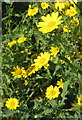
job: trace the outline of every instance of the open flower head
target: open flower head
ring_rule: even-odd
[[[26,38],[20,38],[16,41],[19,43],[23,43],[22,42],[26,41]]]
[[[78,12],[77,13],[76,7],[72,7],[72,5],[69,10],[68,8],[65,12],[66,15],[72,17],[70,16],[75,16]]]
[[[78,26],[79,24],[79,19],[77,18],[73,18],[71,21],[71,25],[74,26]]]
[[[21,78],[22,76],[22,72],[21,68],[17,65],[18,66],[14,67],[13,66],[14,72],[11,72],[12,76],[14,76],[14,78]]]
[[[43,2],[41,4],[42,9],[47,9],[49,5],[47,4],[49,3]]]
[[[61,78],[60,81],[57,81],[57,85],[58,87],[63,89],[64,83],[64,81],[63,83]]]
[[[66,2],[55,2],[54,4],[55,8],[59,10],[60,11],[64,10],[66,7]]]
[[[40,67],[47,65],[48,62],[50,58],[50,54],[47,52],[43,52],[45,53],[41,53],[40,56],[37,57],[37,59],[34,59],[35,64],[38,68],[42,68]]]
[[[16,44],[16,43],[15,39],[14,41],[8,43],[8,46],[11,47]]]
[[[28,16],[33,16],[37,14],[38,12],[38,7],[32,8],[31,9],[31,5],[28,10]]]
[[[20,106],[18,105],[19,103],[18,99],[14,98],[9,98],[6,102],[5,106],[9,109],[12,110],[14,110],[18,107]]]
[[[81,93],[79,97],[78,95],[78,99],[77,97],[78,101],[77,104],[80,106],[82,106],[82,95]]]
[[[46,93],[46,98],[47,98],[51,100],[58,97],[60,93],[59,90],[59,89],[56,85],[54,88],[51,84],[48,88],[47,86]]]
[[[51,50],[50,48],[51,56],[52,54],[55,58],[60,49],[59,47],[51,47]]]
[[[37,26],[38,27],[42,27],[38,29],[40,30],[38,31],[40,31],[44,33],[47,33],[53,31],[54,29],[58,29],[58,25],[59,25],[64,21],[60,19],[63,17],[61,16],[58,17],[58,12],[52,12],[50,17],[50,14],[45,15],[47,16],[43,16],[40,18],[44,21],[43,22],[39,22]]]

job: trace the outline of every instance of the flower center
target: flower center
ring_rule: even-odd
[[[54,23],[56,22],[52,21],[48,23],[48,27],[52,27],[56,24]]]
[[[11,106],[15,106],[15,102],[11,102],[10,104]]]
[[[32,13],[35,13],[37,11],[34,9],[33,8]]]
[[[55,95],[56,93],[53,89],[51,92],[51,95]]]
[[[46,59],[47,58],[43,57],[40,59],[40,63],[43,64],[45,63]]]
[[[15,74],[18,75],[22,74],[21,73],[21,70],[16,70]]]

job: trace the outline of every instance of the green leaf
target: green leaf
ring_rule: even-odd
[[[61,104],[65,104],[63,103],[65,99],[68,99],[64,96],[68,93],[68,86],[70,82],[69,80],[65,82],[64,85],[63,90],[61,95],[62,99],[62,100]]]
[[[52,107],[56,107],[57,105],[57,104],[56,100],[48,100],[48,102]]]

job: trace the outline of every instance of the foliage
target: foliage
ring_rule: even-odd
[[[2,19],[3,23],[2,54],[2,65],[3,79],[2,88],[3,92],[1,105],[3,114],[2,115],[2,120],[7,120],[11,119],[16,120],[22,119],[27,120],[32,120],[36,119],[39,120],[43,119],[52,120],[56,119],[65,120],[75,119],[79,120],[81,118],[80,111],[82,108],[78,103],[78,97],[80,96],[82,89],[82,65],[81,67],[82,61],[82,47],[81,49],[82,41],[81,29],[82,27],[82,19],[81,12],[78,6],[78,4],[82,7],[82,3],[74,3],[69,3],[67,8],[67,2],[63,9],[59,9],[55,6],[53,2],[49,2],[45,3],[46,7],[41,6],[41,2],[28,2],[24,3],[22,2],[20,6],[19,3],[15,3],[2,3],[3,13],[3,17]],[[17,102],[19,101],[19,105],[16,109],[10,110],[5,105],[9,98],[16,98]],[[70,9],[70,6],[75,7],[76,12],[72,14],[73,16],[64,14],[66,10]],[[74,23],[70,23],[75,18],[79,19]],[[46,90],[51,96],[46,98]],[[53,15],[51,20],[50,16],[51,18],[52,12],[54,16],[58,14],[55,19]],[[60,22],[59,16],[61,16],[62,22]],[[52,23],[56,24],[53,29]],[[9,105],[13,105],[15,103],[9,103]],[[38,25],[40,25],[42,28],[38,28]],[[57,94],[56,98],[53,94]],[[55,92],[60,91],[58,94]],[[36,11],[35,8],[39,8]],[[28,10],[31,12],[28,14]],[[31,14],[32,11],[35,14]],[[52,88],[49,87],[52,86]]]

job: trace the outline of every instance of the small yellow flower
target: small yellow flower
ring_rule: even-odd
[[[14,91],[17,93],[18,93],[18,90]]]
[[[60,12],[61,11],[66,8],[66,2],[55,2],[54,5],[57,10],[58,8]]]
[[[8,46],[11,47],[16,44],[16,43],[15,39],[14,41],[8,43]]]
[[[40,30],[38,31],[41,31],[43,33],[47,33],[53,31],[54,29],[58,29],[58,25],[59,25],[64,21],[60,19],[62,18],[62,16],[58,16],[59,13],[57,12],[52,12],[50,16],[50,14],[45,15],[47,16],[43,16],[40,18],[44,21],[43,22],[39,22],[37,26],[38,27],[42,27],[38,29]]]
[[[25,53],[25,51],[21,51],[20,53]]]
[[[32,64],[27,70],[27,74],[28,76],[36,72],[37,70],[38,72],[38,67],[34,64]]]
[[[26,80],[25,79],[24,85],[27,86],[28,85],[28,81]]]
[[[65,14],[71,17],[72,16],[76,15],[78,12],[76,11],[76,7],[72,7],[72,5],[69,10],[68,8],[65,12]]]
[[[47,86],[46,93],[46,98],[50,99],[50,100],[58,97],[60,93],[59,90],[59,89],[56,85],[54,88],[51,84],[48,88]]]
[[[38,56],[37,59],[34,59],[35,65],[36,66],[39,68],[41,68],[43,66],[47,65],[48,62],[50,58],[50,54],[48,52],[45,52],[40,54],[42,56]]]
[[[65,55],[65,59],[66,57],[70,62],[71,64],[72,62],[72,61],[70,57],[71,56]]]
[[[70,31],[67,25],[64,25],[63,30],[65,32],[71,32],[71,29]]]
[[[43,2],[41,4],[42,9],[44,9],[48,8],[49,5],[47,4],[49,3]]]
[[[16,41],[19,43],[23,43],[22,42],[26,41],[26,38],[20,38]]]
[[[51,50],[50,48],[51,56],[52,54],[55,58],[60,49],[59,47],[51,47]]]
[[[80,106],[82,106],[82,94],[79,94],[81,95],[77,98],[78,100],[77,104]]]
[[[27,72],[28,71],[24,69],[24,67],[21,68],[22,74],[22,75],[25,79],[28,75]]]
[[[14,76],[14,78],[21,78],[22,77],[22,73],[21,68],[17,65],[18,66],[14,67],[13,66],[14,72],[11,72],[12,76]]]
[[[79,24],[79,19],[78,18],[74,18],[70,21],[72,26],[78,26]]]
[[[61,78],[60,81],[57,81],[57,85],[58,87],[63,89],[64,81],[63,83]]]
[[[33,16],[37,14],[38,12],[38,7],[36,7],[32,9],[31,10],[31,5],[28,10],[28,16]]]
[[[82,58],[82,52],[77,52],[77,57]]]
[[[5,106],[9,109],[11,110],[15,110],[18,106],[19,107],[18,103],[19,105],[19,101],[15,98],[9,98],[6,102]]]

